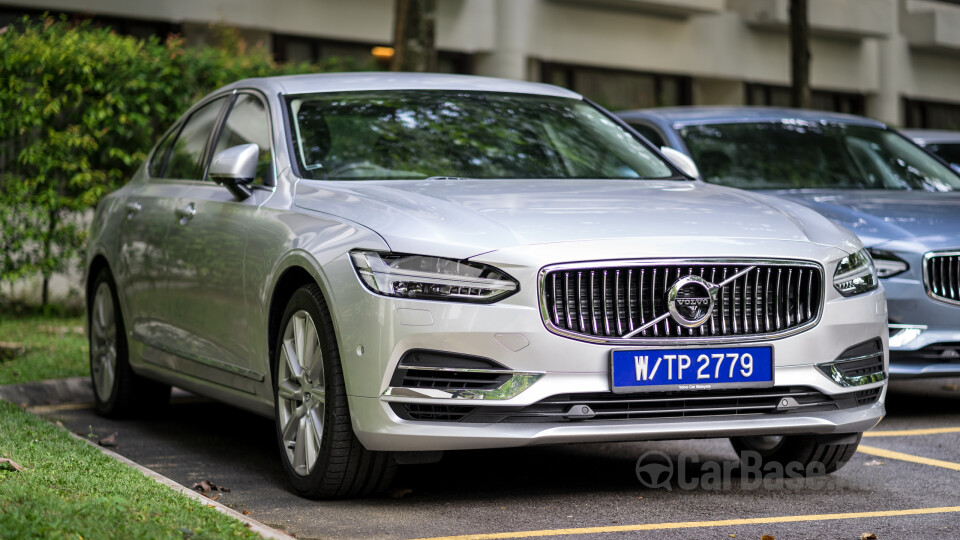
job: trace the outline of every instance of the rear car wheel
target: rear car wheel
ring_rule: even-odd
[[[104,268],[99,272],[93,287],[93,297],[88,302],[89,345],[91,376],[97,410],[102,415],[109,417],[127,417],[157,409],[169,402],[170,386],[144,378],[133,372],[128,361],[128,351],[123,320],[113,278],[108,269]]]
[[[765,471],[776,470],[783,471],[789,466],[796,464],[789,469],[804,476],[810,476],[832,473],[844,466],[855,452],[861,439],[862,433],[826,435],[751,436],[730,438],[731,443],[743,463],[749,465],[751,460],[759,457],[759,466]]]
[[[363,496],[385,490],[397,467],[390,453],[369,451],[362,445],[353,432],[337,345],[331,318],[320,290],[316,285],[308,285],[297,290],[291,298],[282,317],[273,364],[273,378],[275,385],[276,430],[283,468],[295,491],[302,496],[314,498],[339,498]]]

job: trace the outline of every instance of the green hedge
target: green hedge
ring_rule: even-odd
[[[75,24],[49,17],[39,20],[26,19],[0,30],[0,284],[42,274],[44,281],[42,304],[47,302],[47,282],[52,274],[65,271],[83,250],[86,233],[78,218],[109,192],[121,186],[141,162],[159,134],[200,97],[222,85],[243,78],[283,74],[341,70],[354,67],[334,60],[324,65],[295,64],[277,65],[262,47],[249,47],[229,28],[217,28],[218,47],[188,48],[180,37],[142,40],[85,23]]]

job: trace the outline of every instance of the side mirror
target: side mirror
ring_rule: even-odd
[[[236,146],[226,149],[216,154],[211,162],[208,175],[213,181],[225,187],[239,200],[244,200],[252,194],[250,185],[256,177],[257,166],[259,157],[259,148],[257,144],[250,143]]]
[[[700,174],[696,165],[690,157],[683,153],[673,148],[664,146],[660,148],[661,153],[673,163],[678,168],[684,173],[694,178],[700,178]]]

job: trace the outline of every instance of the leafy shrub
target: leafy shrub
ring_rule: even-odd
[[[141,162],[159,134],[199,97],[225,84],[243,78],[305,72],[340,70],[353,67],[334,60],[323,66],[303,64],[276,65],[263,47],[249,47],[229,28],[218,29],[219,47],[188,48],[180,37],[142,40],[85,23],[73,24],[48,17],[41,21],[24,20],[0,30],[0,284],[39,274],[44,278],[42,303],[46,305],[49,276],[66,270],[84,249],[85,233],[81,216],[109,192],[121,186]]]

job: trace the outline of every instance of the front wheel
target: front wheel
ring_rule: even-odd
[[[754,459],[759,458],[759,465],[766,471],[770,465],[782,472],[788,467],[804,476],[819,475],[832,473],[844,466],[855,453],[861,439],[862,433],[835,435],[803,435],[731,437],[730,442],[743,463],[747,464]]]
[[[283,467],[295,491],[302,496],[313,498],[341,498],[363,496],[384,490],[392,478],[396,465],[390,453],[369,451],[362,445],[353,432],[337,345],[331,318],[320,290],[316,285],[308,285],[297,290],[291,298],[284,313],[273,361],[273,377],[275,388],[276,431]]]

